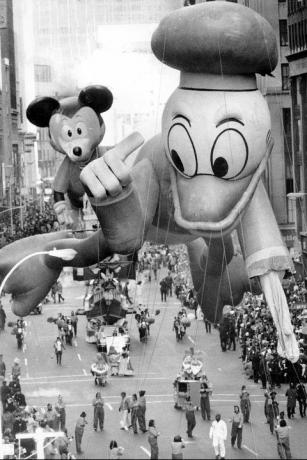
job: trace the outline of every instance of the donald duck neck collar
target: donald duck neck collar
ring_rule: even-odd
[[[255,75],[224,75],[195,73],[185,72],[181,72],[179,88],[184,90],[205,91],[224,91],[231,92],[233,91],[238,92],[255,91],[257,90],[256,77]]]

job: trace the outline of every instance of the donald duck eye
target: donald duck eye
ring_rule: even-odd
[[[245,139],[239,131],[235,129],[226,129],[219,134],[213,145],[211,153],[211,165],[213,173],[216,177],[227,179],[233,179],[240,175],[245,168],[248,158],[248,147]]]
[[[170,161],[176,170],[181,174],[186,177],[192,177],[196,174],[197,168],[197,163],[195,150],[193,142],[187,129],[183,124],[177,123],[170,128],[168,136],[168,156]]]
[[[77,128],[77,134],[81,135],[82,133],[82,129],[81,128]]]

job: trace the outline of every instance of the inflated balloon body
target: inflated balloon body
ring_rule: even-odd
[[[59,239],[55,234],[53,242],[45,247],[36,236],[36,247],[53,248],[71,247],[77,250],[77,256],[70,265],[89,265],[102,258],[113,252],[127,254],[139,249],[145,239],[168,244],[185,242],[188,246],[193,280],[205,317],[212,321],[218,320],[225,304],[234,305],[240,301],[245,290],[250,290],[252,285],[261,284],[276,325],[279,339],[279,352],[293,361],[298,360],[298,349],[292,329],[286,302],[279,278],[283,271],[291,268],[291,261],[281,236],[266,192],[261,179],[273,145],[269,111],[265,100],[257,89],[255,74],[271,74],[278,61],[275,35],[268,22],[251,9],[230,2],[216,1],[176,10],[164,18],[152,36],[152,50],[159,60],[181,71],[180,84],[166,103],[162,121],[162,134],[152,139],[143,146],[132,168],[128,169],[124,161],[130,151],[122,146],[109,151],[103,157],[92,162],[82,170],[81,177],[101,225],[101,230],[87,240]],[[52,286],[58,269],[65,264],[45,256],[34,269],[38,276],[38,266],[44,265],[44,286]],[[26,314],[32,306],[16,294],[13,307],[17,314]],[[236,228],[244,257],[234,254],[231,233]],[[25,268],[28,292],[34,291],[37,282]],[[5,289],[14,292],[20,279],[19,272]],[[1,251],[2,261],[7,260],[8,252],[15,250],[12,244]],[[46,281],[46,267],[50,267],[50,278]]]
[[[84,189],[80,181],[80,173],[83,167],[91,161],[103,155],[105,148],[98,146],[105,134],[105,124],[100,114],[106,111],[112,106],[113,96],[108,88],[96,85],[84,88],[77,97],[67,97],[60,100],[50,97],[40,97],[29,103],[26,114],[30,122],[39,127],[49,127],[49,136],[52,147],[57,151],[66,155],[55,177],[53,185],[54,193],[54,208],[60,223],[72,224],[74,219],[68,209],[65,199],[66,194],[70,202],[72,210],[77,210],[83,207],[83,201]]]

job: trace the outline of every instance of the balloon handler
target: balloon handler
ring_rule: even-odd
[[[6,283],[5,291],[13,294],[13,312],[21,316],[27,315],[33,307],[44,298],[66,263],[76,267],[92,265],[113,253],[130,254],[139,249],[145,240],[168,244],[187,244],[194,286],[205,316],[209,321],[218,322],[224,304],[237,305],[245,291],[263,292],[273,317],[279,339],[278,352],[293,362],[298,360],[299,354],[281,281],[285,270],[292,270],[291,260],[282,238],[262,180],[273,145],[270,116],[267,104],[256,85],[256,74],[270,75],[279,61],[275,34],[269,23],[252,9],[231,2],[215,1],[175,10],[163,19],[153,34],[151,45],[155,56],[165,64],[180,70],[180,83],[166,103],[162,119],[162,132],[147,142],[141,149],[132,167],[127,166],[125,160],[142,142],[140,135],[135,134],[83,168],[80,177],[102,228],[87,239],[74,239],[69,233],[40,235],[13,243],[0,251],[2,277],[19,260],[34,249],[73,248],[78,252],[71,263],[43,255],[21,265]],[[234,250],[232,234],[236,229],[242,254]]]

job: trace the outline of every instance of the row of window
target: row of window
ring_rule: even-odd
[[[307,8],[307,0],[288,0],[288,15],[290,15],[302,10],[303,9]]]
[[[307,19],[302,19],[302,20],[294,24],[289,25],[289,33],[290,49],[291,51],[295,51],[302,50],[307,48]]]

